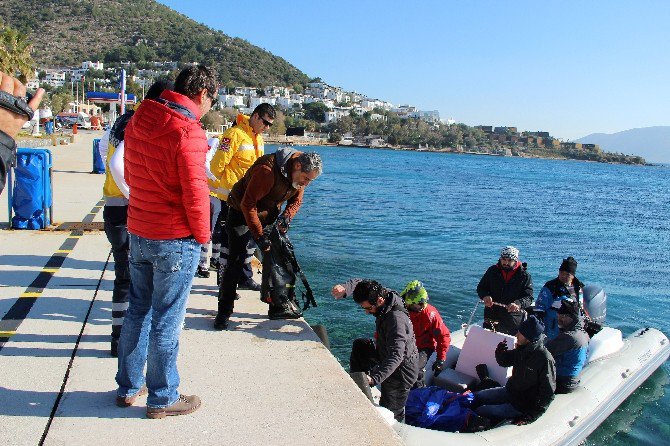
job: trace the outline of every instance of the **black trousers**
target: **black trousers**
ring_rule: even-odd
[[[395,419],[401,422],[404,422],[405,406],[409,392],[417,380],[419,369],[418,356],[414,356],[406,359],[401,364],[386,380],[381,383],[381,392],[380,405],[392,411]],[[361,372],[370,373],[375,366],[379,364],[380,360],[379,356],[372,339],[359,338],[354,341],[350,358],[350,372]]]
[[[130,285],[130,278],[128,254],[129,254],[129,238],[127,228],[127,206],[105,206],[103,210],[104,229],[108,240],[112,247],[112,253],[114,260],[114,269],[115,275],[112,299],[112,338],[118,340],[123,322],[128,306],[128,297]]]
[[[430,348],[426,348],[418,350],[418,367],[419,368],[417,380],[413,387],[414,388],[420,388],[425,387],[424,379],[426,370],[425,369],[426,364],[431,356],[434,352],[434,350]]]
[[[225,268],[222,281],[219,289],[218,304],[218,309],[219,315],[230,316],[233,312],[236,292],[241,276],[240,271],[242,270],[247,254],[247,246],[252,239],[251,233],[244,221],[241,212],[231,208],[228,211],[228,217],[225,228],[228,238],[228,261]]]

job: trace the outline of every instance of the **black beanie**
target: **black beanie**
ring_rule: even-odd
[[[544,325],[534,315],[530,315],[524,322],[522,322],[519,326],[518,330],[525,338],[531,342],[534,342],[538,340],[544,331]]]
[[[574,258],[570,256],[569,258],[563,259],[563,261],[559,269],[559,271],[564,271],[569,273],[573,275],[574,276],[576,272],[577,266],[577,262]]]

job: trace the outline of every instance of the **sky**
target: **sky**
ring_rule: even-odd
[[[438,110],[442,119],[452,118],[469,125],[515,126],[521,131],[548,131],[557,138],[574,139],[593,133],[612,133],[629,129],[670,124],[670,1],[600,1],[544,0],[526,1],[422,0],[408,1],[271,1],[158,0],[164,4],[199,22],[232,36],[242,38],[283,58],[311,77],[321,77],[326,83],[399,105],[410,104],[422,110]]]

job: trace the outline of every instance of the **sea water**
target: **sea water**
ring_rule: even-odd
[[[652,326],[669,335],[670,300],[670,167],[630,166],[571,161],[332,147],[301,147],[321,153],[325,173],[306,189],[304,203],[289,232],[296,249],[297,257],[311,284],[319,306],[306,312],[305,317],[312,324],[320,323],[327,327],[333,353],[346,369],[352,340],[358,337],[371,337],[375,321],[350,300],[335,301],[329,293],[333,285],[354,277],[372,278],[399,292],[409,280],[422,280],[433,304],[453,332],[468,319],[478,299],[475,289],[486,268],[497,261],[501,247],[515,245],[533,278],[535,297],[545,282],[556,277],[563,257],[572,256],[578,261],[577,277],[586,284],[600,284],[608,295],[607,325],[623,330],[624,337],[642,326]],[[670,432],[665,416],[670,410],[670,367],[667,362],[587,439],[589,445],[669,444]],[[475,320],[482,318],[483,310],[480,304]]]

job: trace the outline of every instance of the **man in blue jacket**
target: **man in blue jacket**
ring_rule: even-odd
[[[556,361],[556,393],[571,393],[579,383],[579,376],[586,363],[589,337],[583,328],[583,320],[579,314],[579,307],[576,301],[570,300],[563,300],[557,311],[557,319],[560,332],[558,336],[545,345]]]

